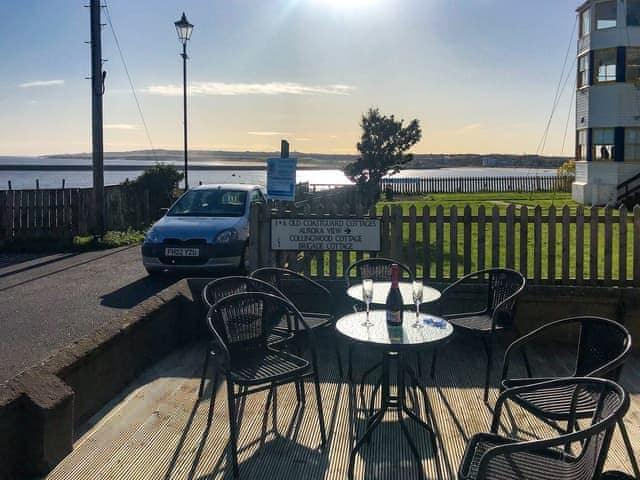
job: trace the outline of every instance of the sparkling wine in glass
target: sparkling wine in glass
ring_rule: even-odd
[[[370,305],[373,299],[373,287],[374,287],[372,279],[363,279],[363,300],[366,306],[366,320],[363,325],[368,326],[372,326],[373,324],[369,319]]]
[[[414,324],[415,328],[421,327],[422,325],[419,319],[420,314],[419,309],[423,299],[423,291],[424,287],[422,281],[413,281],[413,300],[416,307],[416,320]]]

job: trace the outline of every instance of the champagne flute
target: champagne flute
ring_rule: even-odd
[[[413,326],[416,328],[423,327],[419,319],[420,312],[419,311],[420,304],[422,303],[423,297],[423,290],[424,286],[422,281],[414,281],[412,287],[413,285],[413,300],[416,306],[416,320]]]
[[[374,287],[372,279],[364,279],[362,284],[363,292],[363,299],[365,303],[366,307],[366,321],[362,324],[368,327],[374,325],[369,319],[370,305],[373,299],[373,287]]]

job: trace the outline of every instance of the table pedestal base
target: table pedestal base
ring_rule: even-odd
[[[357,442],[350,455],[349,468],[349,478],[353,478],[353,472],[356,454],[363,445],[369,442],[373,431],[379,426],[388,410],[392,409],[396,410],[398,422],[404,435],[417,462],[420,478],[425,478],[417,446],[410,434],[405,421],[405,415],[412,419],[420,426],[429,432],[432,442],[432,448],[438,467],[438,476],[440,472],[437,454],[437,440],[432,427],[418,417],[407,405],[405,399],[405,375],[409,374],[412,378],[414,384],[421,390],[428,416],[429,414],[429,406],[427,394],[419,384],[410,367],[406,365],[399,353],[384,353],[382,364],[382,380],[381,385],[382,391],[381,408],[369,416],[365,433]],[[390,370],[392,361],[396,365],[397,385],[397,395],[391,395],[390,386]],[[371,406],[373,407],[378,386],[376,386],[372,395]]]

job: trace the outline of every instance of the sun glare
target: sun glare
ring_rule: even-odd
[[[311,0],[314,4],[334,9],[364,9],[375,5],[381,2],[379,0]]]

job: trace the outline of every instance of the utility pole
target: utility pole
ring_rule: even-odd
[[[90,0],[91,42],[91,61],[92,105],[92,143],[93,175],[93,190],[95,231],[96,235],[102,235],[105,231],[104,173],[103,121],[103,109],[104,77],[106,73],[102,69],[101,34],[101,9],[100,0]]]

